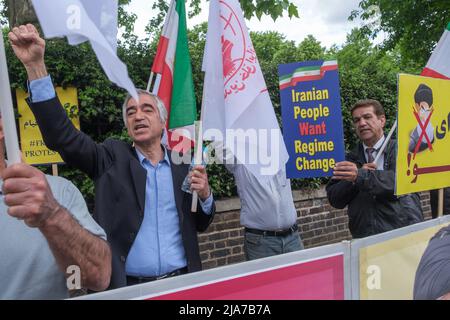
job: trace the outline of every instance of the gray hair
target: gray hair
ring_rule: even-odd
[[[161,122],[165,124],[167,120],[167,111],[163,102],[158,96],[146,90],[142,89],[136,89],[139,96],[140,95],[147,95],[154,98],[156,102],[156,106],[159,112]],[[129,93],[126,98],[122,107],[123,120],[125,125],[126,128],[127,126],[127,117],[126,112],[128,103],[132,98],[132,97]]]

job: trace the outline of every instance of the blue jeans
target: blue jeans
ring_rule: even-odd
[[[245,255],[247,260],[253,260],[286,253],[300,250],[305,249],[299,235],[298,231],[294,232],[289,235],[281,237],[282,236],[268,236],[260,235],[252,233],[246,231],[244,237],[244,249]]]

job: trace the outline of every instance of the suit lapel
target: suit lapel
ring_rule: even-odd
[[[395,160],[396,162],[395,155],[395,151],[396,146],[395,142],[396,141],[391,139],[386,147],[383,152],[384,154],[384,162],[383,166],[384,170],[389,170],[390,168],[391,160],[391,156],[394,155],[394,168],[392,169],[395,169]]]
[[[130,161],[130,166],[131,174],[133,181],[138,203],[141,210],[143,212],[145,205],[146,178],[146,170],[142,167],[137,158],[132,158]],[[133,153],[135,154],[135,150],[133,149]]]
[[[366,162],[365,158],[364,149],[362,143],[359,143],[349,154],[349,158],[345,160],[349,160],[356,163],[358,167],[362,167]]]
[[[187,173],[184,166],[182,165],[177,165],[172,162],[171,152],[169,151],[168,150],[168,154],[171,165],[172,178],[173,184],[174,195],[177,209],[180,219],[180,221],[183,221],[183,202],[184,194],[185,194],[181,189],[182,184]]]

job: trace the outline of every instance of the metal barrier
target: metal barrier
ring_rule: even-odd
[[[412,299],[415,274],[420,260],[431,237],[440,229],[450,222],[450,216],[445,216],[440,218],[421,223],[362,239],[353,240],[351,243],[351,268],[352,298],[356,300],[372,300],[381,299],[385,300],[398,299]]]
[[[349,262],[350,255],[348,242],[320,247],[232,265],[221,267],[152,282],[84,296],[76,299],[184,299],[188,300],[217,299],[225,300],[258,299],[264,300],[279,299],[285,300],[310,299],[345,299],[351,292],[349,284],[344,281],[350,274],[345,274],[346,266]]]
[[[415,270],[429,239],[442,227],[450,221],[450,216],[440,218],[370,237],[276,256],[207,270],[152,282],[79,297],[75,299],[148,299],[171,300],[177,299],[190,300],[243,300],[289,300],[312,299],[344,299],[348,300],[371,299],[407,299],[412,297],[412,287]],[[401,278],[397,276],[398,269],[402,274]],[[410,270],[406,275],[405,266]]]

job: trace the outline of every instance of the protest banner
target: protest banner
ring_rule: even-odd
[[[260,65],[248,31],[240,4],[237,0],[228,0],[224,1],[211,1],[202,70],[205,72],[204,89],[202,104],[202,120],[204,139],[223,143],[231,152],[238,163],[240,163],[260,181],[269,179],[278,173],[282,173],[288,158],[288,154]]]
[[[398,145],[396,179],[396,194],[401,195],[410,193],[442,188],[450,186],[450,155],[448,151],[450,147],[450,137],[448,133],[450,126],[450,80],[437,79],[412,75],[400,74],[398,82],[398,131],[397,135]]]
[[[222,281],[209,283],[204,285],[148,298],[148,300],[207,300],[211,299],[220,300],[337,300],[344,300],[344,255],[336,255],[329,257],[322,257],[317,259],[301,262],[294,265],[286,266],[262,272],[247,274]]]
[[[338,69],[337,61],[310,61],[304,62],[279,65],[280,89],[284,138],[290,158],[286,166],[288,178],[306,178],[331,176],[335,164],[345,159]]]
[[[27,164],[33,165],[37,165],[63,163],[62,159],[58,153],[48,149],[43,140],[41,133],[34,116],[25,99],[29,95],[20,89],[16,89],[16,93],[19,116],[19,126],[21,149]],[[69,117],[76,128],[80,130],[80,125],[78,115],[78,107],[77,88],[68,88],[64,89],[59,87],[55,89],[57,94]]]

